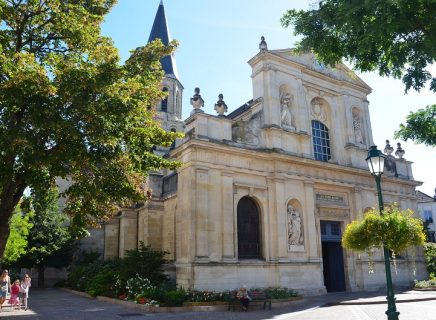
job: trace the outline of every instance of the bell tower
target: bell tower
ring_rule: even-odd
[[[182,110],[182,101],[183,87],[179,79],[174,53],[164,57],[160,61],[165,74],[162,84],[162,90],[168,93],[168,96],[159,103],[156,107],[156,109],[163,128],[168,131],[183,131]],[[164,8],[163,1],[161,0],[154,21],[148,41],[150,42],[156,39],[160,39],[164,45],[168,45],[171,39]]]

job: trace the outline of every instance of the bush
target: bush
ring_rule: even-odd
[[[297,297],[298,293],[295,291],[291,289],[286,288],[274,287],[270,287],[263,290],[264,291],[267,298],[274,299],[284,299],[292,297]]]
[[[427,270],[430,274],[436,275],[436,243],[426,243],[424,246],[424,251],[425,259]]]
[[[164,302],[166,306],[181,306],[186,299],[186,294],[185,290],[182,289],[179,289],[175,290],[166,292],[165,299],[164,297]]]
[[[149,246],[144,246],[143,242],[141,242],[138,250],[127,250],[124,258],[122,259],[120,273],[120,279],[125,282],[125,281],[138,275],[143,278],[146,278],[150,280],[151,284],[158,285],[169,278],[163,273],[163,267],[168,261],[164,258],[167,252],[163,251],[154,250]]]
[[[151,284],[150,280],[141,277],[137,274],[134,278],[131,278],[127,280],[126,285],[126,292],[129,298],[134,299],[139,295],[141,295],[148,298],[153,298],[154,300],[153,293],[155,290],[156,292],[156,287]]]
[[[99,295],[116,296],[119,290],[118,276],[120,268],[120,259],[114,259],[112,260],[96,260],[88,264],[79,265],[70,272],[68,282],[71,287],[78,290],[86,292],[93,296]]]

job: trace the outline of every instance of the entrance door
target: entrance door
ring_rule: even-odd
[[[339,222],[333,222],[321,221],[321,233],[322,249],[323,265],[324,283],[328,292],[337,292],[346,290],[345,285],[344,263],[343,256],[343,249],[341,245],[341,231]]]
[[[257,206],[251,198],[247,197],[243,197],[239,202],[237,208],[237,220],[238,242],[238,259],[260,259],[260,236],[259,213]]]

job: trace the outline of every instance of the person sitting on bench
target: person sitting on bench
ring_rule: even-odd
[[[248,305],[251,300],[251,298],[248,294],[248,291],[246,285],[243,285],[238,291],[236,295],[236,296],[240,301],[242,305],[242,309],[245,311],[249,310],[248,309]]]

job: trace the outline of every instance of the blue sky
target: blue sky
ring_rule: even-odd
[[[307,9],[312,1],[294,0],[232,0],[213,1],[209,0],[164,0],[166,14],[172,39],[179,40],[180,45],[176,53],[176,59],[180,80],[184,87],[183,104],[183,118],[187,118],[191,109],[189,98],[193,95],[195,87],[199,87],[205,103],[205,112],[215,114],[213,107],[219,93],[222,93],[230,112],[252,98],[251,69],[246,62],[258,52],[258,46],[261,35],[265,36],[269,49],[291,48],[298,39],[292,34],[292,30],[281,27],[280,18],[288,8]],[[368,97],[374,142],[383,150],[386,138],[391,140],[391,145],[395,146],[397,141],[393,139],[393,133],[410,112],[436,102],[436,94],[426,90],[404,94],[404,87],[400,80],[379,77],[376,73],[358,74],[374,90]],[[120,0],[107,17],[103,29],[103,34],[112,37],[124,61],[129,55],[129,50],[146,44],[160,0]],[[408,142],[401,142],[406,152],[404,158],[413,162],[413,173],[416,180],[424,182],[418,189],[432,196],[436,187],[436,149]],[[432,65],[431,70],[432,74],[436,74],[436,66]]]

